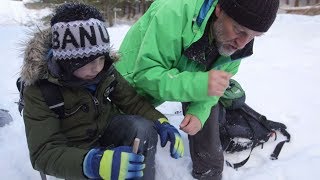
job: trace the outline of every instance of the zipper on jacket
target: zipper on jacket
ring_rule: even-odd
[[[69,113],[65,112],[66,117],[72,116],[74,114],[81,108],[85,105],[81,105],[78,107],[73,111]]]
[[[100,106],[99,105],[99,102],[97,98],[94,96],[92,96],[92,98],[96,107]]]
[[[94,103],[95,108],[97,113],[99,113],[99,104],[100,104],[98,99],[94,96],[90,94]]]

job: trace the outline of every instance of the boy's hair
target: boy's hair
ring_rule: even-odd
[[[109,37],[102,14],[94,7],[89,5],[78,3],[66,3],[56,8],[55,13],[51,20],[52,48],[52,57],[55,62],[57,62],[61,69],[62,76],[70,76],[76,70],[82,67],[101,56],[105,56],[109,57],[110,46],[109,41],[110,43]]]

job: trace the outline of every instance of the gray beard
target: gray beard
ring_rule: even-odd
[[[230,56],[234,53],[236,52],[234,51],[230,51],[224,48],[222,42],[221,42],[219,37],[222,37],[223,33],[222,25],[220,21],[217,20],[217,22],[213,24],[212,31],[212,35],[215,40],[215,44],[217,48],[220,55],[226,56]]]
[[[227,50],[223,47],[221,43],[216,42],[216,45],[218,49],[219,54],[225,56],[230,56],[235,52],[233,51],[231,52]]]

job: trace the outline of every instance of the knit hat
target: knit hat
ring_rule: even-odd
[[[279,5],[279,0],[219,0],[220,5],[222,10],[229,16],[241,25],[258,32],[266,32],[270,28],[274,21],[276,17],[277,12]]]
[[[94,60],[98,57],[108,54],[110,49],[109,37],[104,20],[102,15],[95,7],[78,3],[67,3],[58,7],[54,15],[51,20],[52,46],[53,59],[57,62],[62,70],[62,73],[71,74],[76,70]]]

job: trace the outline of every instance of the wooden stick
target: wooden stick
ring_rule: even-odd
[[[140,143],[140,139],[139,138],[135,138],[134,140],[133,147],[133,152],[137,154],[139,145]]]

